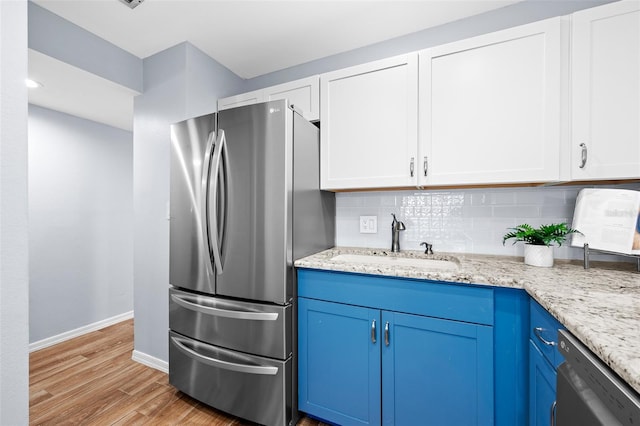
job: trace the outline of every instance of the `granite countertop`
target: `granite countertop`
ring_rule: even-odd
[[[633,263],[615,263],[591,262],[591,268],[586,271],[579,261],[556,261],[554,268],[541,268],[524,265],[522,258],[514,257],[445,253],[425,256],[421,251],[404,251],[399,254],[382,249],[372,249],[336,247],[295,261],[295,267],[443,281],[524,289],[580,340],[635,389],[640,394],[640,274]],[[445,260],[458,263],[458,270],[432,271],[412,266],[371,264],[331,260],[341,254]]]

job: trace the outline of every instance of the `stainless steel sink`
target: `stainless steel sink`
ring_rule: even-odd
[[[340,254],[330,259],[333,261],[348,263],[355,263],[373,265],[398,266],[399,267],[405,266],[418,268],[426,270],[437,271],[457,271],[459,268],[459,263],[453,259],[437,259],[410,257],[382,256],[378,255],[347,254]]]

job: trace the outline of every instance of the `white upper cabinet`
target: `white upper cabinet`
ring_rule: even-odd
[[[572,126],[571,149],[571,178],[575,180],[640,178],[640,1],[619,1],[572,14]]]
[[[562,93],[568,86],[568,42],[561,43],[568,33],[568,24],[561,18],[553,18],[420,51],[420,118],[419,185],[450,185],[546,182],[561,179],[560,148],[566,124],[562,126]]]
[[[320,78],[321,97],[321,188],[329,190],[415,186],[417,182],[417,103],[417,52],[323,74]]]
[[[263,96],[262,89],[254,91],[232,96],[225,98],[218,99],[218,111],[248,105],[259,103],[264,101]]]
[[[319,107],[320,103],[319,99],[320,95],[319,90],[319,76],[317,75],[311,77],[289,82],[264,89],[264,101],[284,99],[288,99],[289,103],[301,111],[304,117],[310,121],[315,121],[319,120]]]
[[[319,118],[319,76],[315,75],[310,77],[289,82],[225,98],[218,99],[218,111],[232,108],[274,100],[286,99],[293,105],[300,110],[305,118],[310,121],[317,121]]]

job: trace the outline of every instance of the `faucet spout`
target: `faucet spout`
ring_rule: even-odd
[[[392,212],[393,220],[391,225],[392,231],[392,235],[391,252],[399,252],[400,250],[399,235],[400,231],[406,230],[406,227],[403,222],[397,220],[396,216]]]

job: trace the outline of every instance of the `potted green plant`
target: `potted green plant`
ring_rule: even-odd
[[[515,239],[514,244],[521,241],[525,243],[524,256],[524,262],[529,265],[536,266],[549,267],[553,266],[553,244],[561,245],[571,233],[579,233],[579,231],[571,228],[565,223],[558,224],[542,225],[538,229],[526,224],[522,224],[510,229],[510,232],[506,233],[503,238],[503,245],[510,239]]]

